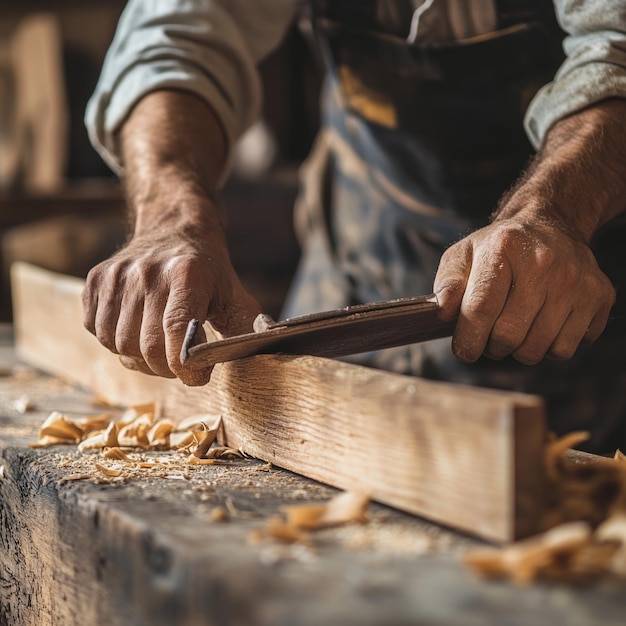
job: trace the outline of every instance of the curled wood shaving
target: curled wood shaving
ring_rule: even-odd
[[[216,463],[216,459],[200,458],[192,454],[187,458],[186,462],[191,465],[212,465]]]
[[[50,437],[66,441],[70,443],[77,443],[82,437],[82,430],[72,421],[65,415],[57,411],[53,411],[43,423],[39,431],[39,439],[46,437]]]
[[[351,492],[345,492],[336,496],[329,501],[321,504],[311,504],[293,505],[282,507],[287,519],[287,524],[295,528],[313,530],[353,522],[363,522],[366,518],[366,511],[369,504],[369,497],[363,493]]]
[[[197,445],[198,441],[197,437],[193,431],[187,431],[185,432],[172,432],[169,437],[169,441],[171,449],[187,448],[193,445]]]
[[[97,414],[99,415],[90,416],[73,420],[76,425],[83,431],[83,437],[95,431],[106,430],[113,419],[113,414],[109,413]]]
[[[192,431],[201,430],[208,431],[217,428],[221,425],[221,416],[214,414],[200,414],[196,415],[190,416],[177,423],[177,430],[181,431],[194,430]]]
[[[464,563],[481,576],[489,578],[507,578],[518,584],[527,584],[536,580],[547,580],[578,583],[596,579],[600,576],[611,575],[626,576],[626,570],[621,570],[622,560],[625,553],[623,541],[592,532],[589,526],[581,522],[573,522],[555,528],[539,536],[499,549],[472,550],[464,555]]]
[[[211,459],[230,459],[243,458],[243,454],[238,450],[233,448],[222,446],[217,446],[219,447],[214,447],[208,450],[208,453],[206,454],[206,458]]]
[[[547,443],[545,459],[548,480],[547,491],[548,495],[543,523],[544,533],[500,549],[472,550],[465,555],[464,561],[473,571],[487,578],[507,578],[519,584],[526,584],[536,580],[549,580],[578,583],[596,579],[603,576],[618,576],[626,579],[626,464],[618,450],[613,459],[598,458],[588,462],[573,461],[567,454],[570,447],[577,445],[586,439],[586,433],[573,433],[567,437]]]
[[[118,468],[108,468],[98,463],[95,463],[95,467],[104,475],[110,477],[117,477],[122,476],[123,470]]]
[[[118,447],[105,447],[101,453],[103,458],[115,460],[121,460],[130,463],[134,461],[123,451]]]
[[[248,535],[248,541],[253,545],[258,545],[270,539],[289,544],[296,543],[306,543],[310,542],[311,537],[309,533],[294,527],[290,525],[277,516],[272,516],[266,522],[264,528],[253,531]]]
[[[206,430],[200,442],[193,453],[196,457],[201,458],[205,457],[209,449],[216,440],[222,421],[220,416],[212,426]]]
[[[148,434],[153,424],[153,414],[145,413],[138,416],[132,421],[122,426],[119,431],[118,436],[119,446],[150,448],[150,443]]]
[[[590,433],[586,431],[577,431],[555,440],[549,442],[545,451],[545,462],[548,475],[551,479],[558,479],[557,471],[559,464],[562,459],[564,454],[570,449],[574,448],[581,443],[589,439]]]
[[[174,428],[173,422],[167,419],[162,419],[154,424],[147,433],[147,437],[150,447],[154,448],[169,449],[170,447],[170,436]]]
[[[100,449],[106,447],[116,447],[119,445],[118,436],[118,426],[115,422],[111,422],[105,430],[96,431],[92,433],[78,445],[78,449],[82,452],[89,449]]]
[[[120,426],[125,426],[144,416],[147,416],[150,423],[154,420],[156,413],[156,406],[154,402],[142,404],[132,406],[127,409],[126,410],[118,421]]]
[[[152,403],[129,408],[118,418],[109,413],[100,415],[84,417],[72,420],[55,411],[42,425],[38,442],[29,445],[35,449],[61,443],[78,444],[78,450],[84,452],[99,450],[102,458],[121,461],[128,464],[125,479],[142,470],[154,470],[150,475],[174,479],[190,479],[191,465],[209,465],[227,463],[233,459],[245,458],[241,451],[225,446],[214,446],[221,426],[221,417],[210,414],[192,416],[177,424],[173,419],[154,420],[155,407]],[[144,459],[133,459],[122,449],[153,451],[176,450],[188,454],[187,458],[177,460],[173,458],[159,462],[148,462]],[[166,473],[174,467],[180,470],[180,474]],[[181,425],[186,429],[181,431]]]

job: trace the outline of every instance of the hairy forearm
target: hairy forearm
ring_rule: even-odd
[[[125,171],[124,178],[129,207],[133,215],[134,235],[155,234],[164,229],[174,229],[181,234],[192,238],[221,230],[212,199],[224,166],[225,142],[221,126],[208,105],[191,93],[168,90],[153,92],[140,101],[120,131],[120,138]]]
[[[224,234],[212,196],[222,172],[225,150],[222,128],[208,106],[194,95],[172,91],[159,91],[146,96],[135,108],[121,130],[122,151],[129,207],[134,214],[134,232],[126,246],[90,271],[83,295],[85,325],[105,347],[120,355],[124,364],[134,369],[167,377],[177,376],[187,384],[206,384],[210,370],[188,371],[181,364],[180,351],[190,319],[208,320],[216,331],[228,336],[252,331],[254,317],[262,311],[259,303],[245,290],[231,263]],[[196,336],[200,342],[205,338],[201,327]]]
[[[625,157],[626,135],[626,99],[613,99],[599,103],[561,121],[552,128],[542,148],[521,180],[503,200],[494,215],[494,221],[513,218],[555,225],[577,240],[588,243],[601,226],[626,209],[626,161]]]

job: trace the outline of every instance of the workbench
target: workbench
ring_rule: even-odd
[[[175,472],[165,476],[142,476],[129,481],[74,479],[93,458],[68,445],[34,450],[27,445],[36,441],[38,428],[50,411],[59,410],[72,416],[97,414],[90,393],[19,363],[11,346],[9,329],[3,328],[0,352],[0,511],[0,625],[186,625],[199,624],[242,625],[369,624],[506,625],[544,624],[573,626],[586,624],[623,625],[626,618],[626,595],[622,584],[608,581],[580,589],[562,585],[536,585],[526,588],[481,580],[464,568],[459,556],[479,541],[381,505],[370,504],[368,521],[316,532],[308,543],[285,544],[273,539],[252,539],[285,504],[328,500],[336,490],[254,459],[242,459],[228,464],[193,467],[187,475]],[[33,409],[19,414],[17,398],[28,397]]]

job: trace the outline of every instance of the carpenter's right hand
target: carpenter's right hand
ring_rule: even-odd
[[[259,303],[245,291],[234,270],[223,244],[212,245],[210,241],[191,241],[177,235],[168,234],[164,236],[138,236],[112,257],[97,266],[89,273],[83,294],[84,324],[106,348],[119,355],[123,364],[130,368],[169,378],[178,377],[187,385],[202,385],[208,382],[211,370],[185,371],[180,363],[180,353],[188,322],[194,318],[201,322],[209,320],[214,329],[226,336],[251,332],[254,319],[261,310]],[[205,341],[204,332],[198,327],[198,341]]]

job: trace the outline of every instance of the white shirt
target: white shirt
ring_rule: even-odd
[[[86,123],[92,143],[112,169],[119,173],[122,169],[119,147],[115,140],[115,134],[136,103],[149,92],[164,88],[178,88],[193,92],[209,103],[222,123],[230,148],[260,114],[261,90],[256,65],[280,43],[297,9],[298,0],[130,0],[121,17],[115,36],[107,54],[98,85],[87,107]],[[609,97],[626,97],[626,3],[622,0],[554,0],[558,21],[567,34],[564,47],[567,57],[552,82],[543,87],[532,101],[526,113],[525,127],[532,144],[538,149],[550,127],[561,118]],[[420,22],[437,23],[437,11],[442,15],[461,0],[420,0],[413,3]],[[413,40],[420,41],[419,32],[412,32]]]

